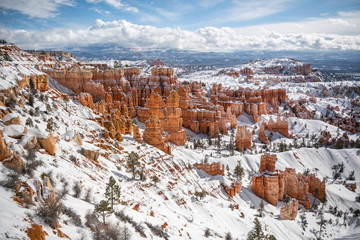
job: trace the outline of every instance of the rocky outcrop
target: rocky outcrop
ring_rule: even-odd
[[[230,197],[234,197],[236,194],[241,192],[241,188],[242,186],[241,181],[237,181],[235,182],[234,182],[229,186],[222,184],[223,187],[225,191]]]
[[[18,125],[20,124],[20,116],[19,118],[18,114],[10,113],[8,114],[3,117],[3,121],[6,126],[15,124]]]
[[[95,109],[95,106],[93,100],[92,95],[88,93],[80,93],[78,96],[78,101],[84,106],[88,107],[92,109]]]
[[[325,193],[325,180],[321,181],[312,174],[308,176],[295,172],[295,169],[287,168],[283,171],[275,170],[276,156],[274,155],[263,155],[261,159],[260,169],[261,175],[254,176],[252,181],[251,188],[254,193],[259,197],[265,200],[276,207],[278,201],[283,199],[285,195],[287,195],[295,199],[307,209],[310,209],[309,193],[313,193],[317,187],[319,193],[315,196],[320,199],[322,199]]]
[[[2,131],[3,133],[12,138],[16,138],[19,139],[24,135],[26,134],[27,130],[27,128],[21,125],[16,124],[18,125],[12,124],[14,125],[11,125],[5,126],[3,130]]]
[[[240,151],[244,151],[246,149],[252,149],[251,143],[252,145],[251,139],[252,135],[250,131],[248,130],[246,126],[239,126],[237,127],[236,138],[236,149]]]
[[[265,132],[265,127],[266,129],[265,123],[263,122],[260,127],[259,133],[258,136],[259,141],[260,141],[265,144],[268,144],[269,142]]]
[[[283,120],[279,117],[278,117],[276,122],[273,121],[271,117],[270,118],[270,119],[266,126],[266,130],[270,131],[277,132],[288,138],[289,137],[288,126],[288,122],[285,120]]]
[[[37,139],[40,145],[45,151],[51,155],[55,155],[56,149],[56,140],[52,133],[51,133],[46,137],[38,137],[38,139]]]
[[[23,161],[19,155],[15,154],[14,154],[12,158],[7,160],[3,161],[3,165],[6,167],[15,171],[18,173],[22,173],[24,168],[24,164]]]
[[[343,184],[346,188],[353,192],[356,192],[356,186],[357,188],[356,182],[348,182],[344,181]]]
[[[315,174],[314,175],[313,173],[308,175],[307,180],[309,187],[309,193],[313,194],[315,197],[315,193],[317,198],[321,200],[324,198],[326,189],[325,179],[324,179],[321,181],[317,178]],[[316,191],[319,192],[316,194]]]
[[[140,134],[139,129],[137,125],[133,125],[133,137],[137,142],[141,143],[142,141],[141,135]]]
[[[152,114],[150,118],[145,124],[145,130],[143,134],[143,138],[145,142],[153,146],[158,148],[166,153],[171,154],[171,148],[166,144],[164,139],[162,135],[161,126],[160,120],[159,120],[157,116],[153,115]]]
[[[3,135],[1,131],[0,132],[0,162],[1,162],[11,157],[12,155],[11,151],[10,150],[7,146],[3,139]]]
[[[295,220],[296,217],[298,212],[298,201],[293,199],[291,201],[283,206],[280,211],[280,219],[285,220]]]
[[[275,172],[275,166],[277,158],[277,156],[275,155],[265,154],[261,156],[260,165],[260,167],[259,172],[261,173],[266,171]]]
[[[220,165],[220,163],[213,163],[209,165],[210,164],[204,164],[200,163],[198,164],[194,164],[194,166],[200,170],[202,170],[208,174],[213,176],[220,175],[224,176],[224,165]]]
[[[100,155],[98,151],[91,150],[87,149],[83,149],[82,151],[82,155],[89,159],[89,160],[94,161],[96,162],[99,156]]]

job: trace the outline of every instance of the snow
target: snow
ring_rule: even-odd
[[[12,124],[14,125],[9,125],[4,127],[2,131],[5,134],[9,136],[21,136],[23,133],[25,129],[25,127],[21,125],[17,124]]]
[[[10,113],[6,115],[5,115],[2,120],[4,121],[2,122],[6,122],[14,118],[19,117],[19,114],[15,113]]]
[[[105,186],[112,175],[121,187],[121,204],[115,206],[115,211],[122,211],[144,227],[148,239],[160,239],[152,234],[144,223],[148,222],[156,226],[168,224],[164,231],[170,235],[170,239],[204,239],[204,229],[209,228],[213,235],[207,239],[222,239],[228,231],[234,238],[245,239],[254,226],[253,222],[261,200],[251,190],[251,182],[253,174],[258,172],[261,155],[266,152],[263,145],[256,138],[261,122],[276,119],[276,115],[261,116],[259,123],[254,123],[246,113],[237,118],[238,125],[245,125],[251,130],[257,127],[253,141],[255,149],[230,156],[226,146],[231,138],[227,135],[222,137],[222,147],[221,154],[216,154],[216,146],[205,143],[205,149],[192,149],[192,140],[208,141],[208,137],[202,134],[196,134],[186,129],[190,141],[184,146],[171,145],[173,155],[168,155],[153,146],[138,143],[129,135],[123,135],[124,142],[115,142],[101,137],[102,128],[96,121],[90,120],[99,117],[90,109],[82,106],[77,102],[71,101],[67,104],[49,91],[44,93],[50,99],[42,103],[37,97],[33,108],[27,104],[23,110],[17,106],[12,114],[4,117],[3,121],[11,116],[20,116],[22,124],[27,119],[31,119],[36,126],[27,126],[26,135],[20,140],[8,137],[24,129],[22,125],[3,127],[4,139],[10,149],[18,154],[26,164],[28,151],[23,148],[32,136],[43,138],[50,134],[45,130],[50,119],[54,122],[53,134],[57,140],[55,157],[38,151],[35,156],[44,163],[30,175],[21,175],[21,181],[26,181],[35,189],[33,182],[52,171],[52,183],[56,192],[60,192],[68,181],[70,190],[63,202],[65,206],[73,208],[85,224],[85,214],[94,209],[94,205],[104,199]],[[360,204],[354,200],[360,193],[359,187],[354,193],[343,186],[342,181],[333,181],[331,167],[336,164],[345,163],[345,169],[342,175],[343,180],[354,169],[356,182],[360,179],[360,150],[354,148],[340,149],[300,147],[283,152],[274,151],[272,147],[281,142],[292,143],[294,139],[288,139],[274,132],[270,152],[277,155],[276,168],[280,170],[290,167],[301,173],[308,168],[320,178],[325,178],[328,202],[324,209],[326,220],[333,219],[333,224],[328,223],[326,230],[326,239],[351,239],[360,237],[359,221],[350,214],[346,226],[336,223],[336,217],[328,212],[330,206],[336,206],[344,212],[352,209],[360,209]],[[274,234],[277,239],[316,239],[318,228],[318,216],[313,212],[307,211],[301,206],[295,221],[279,220],[281,202],[275,207],[265,202],[265,216],[259,219],[266,234]],[[0,238],[26,239],[25,230],[31,225],[25,218],[44,226],[44,230],[48,233],[47,239],[58,239],[51,228],[35,215],[36,206],[22,208],[12,198],[16,193],[0,186],[0,215]],[[317,119],[311,120],[292,117],[286,119],[289,123],[289,131],[298,138],[298,144],[304,137],[306,145],[313,142],[307,135],[318,138],[322,130],[326,129],[334,136],[347,132]],[[219,69],[196,72],[181,76],[180,80],[203,81],[208,87],[213,83],[219,83],[234,88],[240,87],[259,88],[257,85],[227,76],[216,75]],[[241,192],[230,199],[219,183],[230,185],[236,179],[229,175],[240,161],[245,171]],[[303,84],[281,83],[274,87],[286,87],[290,98],[309,98],[308,90],[315,94],[320,83]],[[132,150],[139,155],[141,164],[147,174],[147,180],[132,179],[132,175],[126,168],[126,158]],[[92,232],[85,226],[76,228],[66,216],[60,215],[60,229],[72,239],[80,239],[82,233],[90,240]],[[207,154],[209,163],[218,162],[229,168],[223,176],[211,176],[191,166],[204,160]],[[327,104],[335,104],[338,99],[342,111],[349,104],[349,100],[330,98],[319,98],[316,104],[310,103],[306,106],[326,114]],[[113,214],[105,220],[120,227],[127,226],[135,239],[143,239],[130,224],[121,222]],[[80,153],[82,149],[92,149],[100,152],[98,162],[90,161]],[[309,224],[305,232],[300,228],[300,214],[304,213]],[[0,181],[5,180],[11,171],[0,164]],[[72,189],[75,183],[79,183],[83,192],[79,198],[75,198]],[[84,137],[82,146],[78,146],[72,139],[77,132]],[[85,201],[85,191],[92,189],[93,196],[90,202]],[[198,201],[193,194],[197,191],[204,191],[206,196]],[[32,116],[29,112],[38,106],[40,114]],[[22,68],[9,70],[8,76],[21,70]],[[356,139],[360,135],[347,133],[350,139]],[[160,181],[156,184],[151,181],[153,176],[159,177]],[[145,125],[139,121],[140,133],[144,131]],[[60,91],[67,91],[54,83],[53,87]],[[239,205],[239,210],[230,208],[231,204]],[[46,109],[47,103],[52,107],[51,112]],[[139,211],[132,209],[139,203]],[[277,64],[277,61],[264,64]],[[311,203],[314,197],[310,196]]]

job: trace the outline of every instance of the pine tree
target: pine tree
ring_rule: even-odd
[[[161,180],[155,175],[154,177],[153,175],[152,181],[153,181],[155,185]]]
[[[320,221],[316,223],[320,226],[319,232],[319,236],[318,239],[321,239],[322,233],[324,229],[327,222],[324,218],[324,215],[322,211],[321,210],[319,214],[320,218]]]
[[[221,154],[221,136],[219,133],[218,135],[217,144],[216,142],[217,146],[217,153],[220,154]]]
[[[129,168],[133,175],[133,180],[135,177],[137,168],[140,166],[140,161],[139,163],[138,157],[136,153],[132,151],[128,156],[127,163],[127,167]]]
[[[262,199],[259,206],[260,207],[256,210],[258,211],[258,215],[259,217],[263,217],[264,215],[264,204]]]
[[[230,136],[230,141],[228,146],[228,150],[229,150],[231,156],[234,156],[235,152],[235,148],[234,137],[234,132],[232,129]]]
[[[301,214],[303,215],[300,215],[301,222],[301,226],[303,230],[304,232],[308,224],[308,222],[307,222],[305,213]]]
[[[255,218],[254,220],[254,224],[255,224],[254,228],[250,233],[248,236],[248,239],[251,240],[257,240],[264,239],[265,237],[265,235],[264,235],[260,221],[259,222],[258,218]]]
[[[111,209],[113,209],[114,204],[116,204],[120,203],[120,198],[121,190],[119,185],[117,184],[115,179],[111,176],[109,179],[109,181],[106,187],[105,197],[110,204]]]
[[[112,213],[113,213],[113,209],[110,207],[108,202],[104,200],[101,200],[100,203],[95,205],[95,207],[94,211],[103,218],[103,222],[105,225],[105,218],[108,216]]]
[[[238,162],[238,165],[235,167],[234,172],[235,177],[236,177],[241,181],[244,175],[244,170],[242,166],[241,167],[241,162]]]

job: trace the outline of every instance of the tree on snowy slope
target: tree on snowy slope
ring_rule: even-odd
[[[137,154],[135,152],[131,151],[132,152],[128,155],[127,164],[127,168],[131,171],[133,175],[133,179],[134,179],[136,175],[136,171],[139,166],[140,166],[140,162],[139,162]]]
[[[241,162],[238,162],[238,165],[235,167],[234,172],[235,177],[239,179],[241,181],[244,175],[244,170],[242,166],[241,167]]]
[[[262,199],[259,206],[260,207],[256,210],[258,211],[258,215],[259,217],[263,217],[264,215],[264,204]]]
[[[262,229],[262,227],[260,222],[257,217],[256,219],[255,217],[254,222],[255,225],[254,228],[248,235],[248,240],[276,240],[276,237],[273,235],[268,235],[270,234],[265,235]]]
[[[113,209],[114,204],[116,204],[120,203],[120,198],[121,190],[119,185],[117,184],[115,179],[111,176],[109,179],[109,181],[106,187],[105,197],[110,204],[111,209]]]
[[[108,202],[104,200],[101,200],[100,203],[95,205],[95,207],[94,211],[103,218],[103,222],[105,225],[105,218],[108,216],[112,213],[113,213],[113,209],[110,207]]]

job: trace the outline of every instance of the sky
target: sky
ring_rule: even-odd
[[[136,49],[171,49],[222,52],[249,50],[360,50],[360,0],[222,0],[83,0],[79,1],[71,0],[0,0],[0,37],[25,49],[68,48],[84,47],[94,45],[104,45]]]

